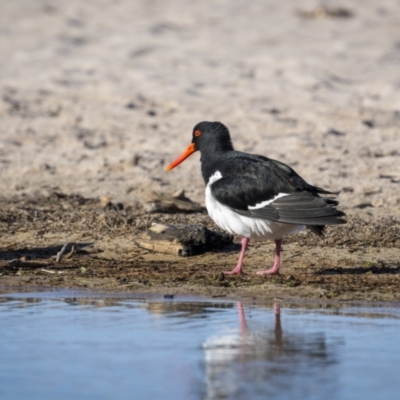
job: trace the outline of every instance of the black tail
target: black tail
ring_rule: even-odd
[[[307,226],[313,233],[322,238],[324,238],[325,234],[325,225],[315,226],[317,225],[310,225],[308,226]]]

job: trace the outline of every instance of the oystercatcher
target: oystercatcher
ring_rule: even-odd
[[[197,123],[193,130],[192,142],[182,154],[165,169],[169,172],[197,150],[201,152],[201,170],[206,185],[205,196],[206,207],[210,216],[220,228],[230,233],[242,236],[240,256],[236,267],[227,274],[243,274],[243,261],[249,240],[274,240],[276,245],[274,264],[272,268],[256,272],[261,275],[279,274],[282,238],[286,235],[297,233],[307,228],[311,229],[317,236],[323,237],[325,225],[343,224],[347,222],[342,218],[345,214],[337,209],[338,201],[330,197],[323,197],[319,195],[332,195],[333,193],[309,184],[290,167],[283,163],[263,156],[250,154],[234,150],[228,128],[220,122],[205,122]]]

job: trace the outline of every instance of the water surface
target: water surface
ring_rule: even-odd
[[[294,309],[274,307],[243,307],[240,303],[209,301],[198,301],[191,299],[147,299],[86,295],[70,292],[10,294],[0,296],[1,339],[0,344],[0,396],[1,400],[16,399],[227,399],[399,399],[400,381],[398,369],[400,362],[400,310],[395,308]]]

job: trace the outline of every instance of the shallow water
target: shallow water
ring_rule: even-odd
[[[216,399],[399,399],[400,381],[398,369],[400,362],[400,308],[293,309],[274,307],[244,307],[239,303],[210,301],[119,298],[91,296],[68,292],[9,294],[0,296],[0,316],[2,337],[0,343],[0,399],[9,399]]]

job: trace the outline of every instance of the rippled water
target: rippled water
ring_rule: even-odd
[[[333,310],[291,309],[275,307],[243,307],[240,303],[185,300],[168,300],[98,297],[65,292],[51,293],[9,294],[0,296],[1,339],[0,344],[0,399],[53,399],[320,399],[400,399],[400,310],[395,308],[348,308]]]

